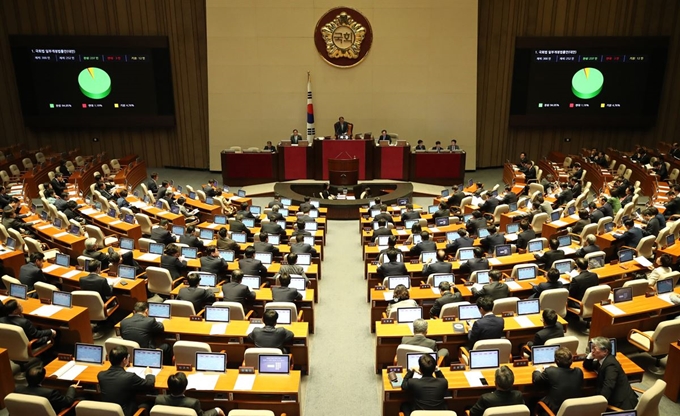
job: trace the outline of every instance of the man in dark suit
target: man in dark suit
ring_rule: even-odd
[[[124,346],[118,346],[109,352],[109,360],[111,364],[110,368],[97,374],[101,395],[101,401],[119,404],[123,410],[124,416],[132,416],[137,410],[136,398],[137,394],[149,393],[154,389],[155,381],[155,377],[148,367],[144,372],[146,377],[143,379],[136,374],[125,370],[129,363],[129,350]],[[148,407],[148,404],[140,406],[141,407]]]
[[[61,195],[67,189],[67,185],[63,178],[63,175],[60,173],[56,173],[54,179],[51,180],[52,189],[53,189],[56,195]]]
[[[184,394],[188,384],[187,376],[182,372],[178,372],[168,377],[167,382],[169,394],[160,395],[156,396],[155,405],[163,405],[168,406],[189,408],[195,411],[197,416],[224,416],[224,412],[218,407],[205,411],[201,410],[201,404],[198,399],[186,397]]]
[[[543,255],[539,255],[538,253],[534,253],[534,258],[535,256],[537,262],[543,264],[544,268],[551,268],[555,261],[564,259],[565,255],[564,251],[559,249],[559,241],[555,238],[551,238],[549,241],[549,246],[550,250],[546,251]]]
[[[272,297],[273,301],[278,302],[290,302],[299,301],[303,299],[302,295],[294,288],[290,288],[289,286],[291,279],[288,273],[280,273],[279,278],[278,277],[280,286],[274,286],[271,288],[272,292]]]
[[[497,339],[504,337],[504,319],[496,316],[492,313],[493,305],[493,299],[488,296],[482,296],[477,299],[476,304],[482,317],[474,322],[468,333],[469,347],[473,348],[475,343],[480,340]]]
[[[646,223],[645,231],[650,235],[658,236],[661,229],[660,225],[659,220],[654,212],[650,208],[646,208],[642,213],[643,217],[647,224]]]
[[[158,183],[157,185],[158,174],[155,172],[151,174],[150,178],[146,183],[147,189],[153,193],[154,195],[158,193]]]
[[[229,227],[230,225],[230,233],[246,233],[248,238],[252,237],[253,234],[251,230],[242,222],[244,217],[243,214],[236,214],[235,220],[230,222]]]
[[[517,202],[518,200],[517,195],[513,192],[512,191],[512,186],[510,185],[506,185],[504,189],[504,193],[502,199],[500,200],[500,204],[505,204],[509,205]]]
[[[561,192],[557,196],[556,200],[553,207],[557,208],[565,204],[573,199],[573,195],[572,191],[568,186],[566,182],[560,183]]]
[[[458,185],[454,185],[452,188],[452,193],[448,199],[446,204],[450,207],[459,207],[462,201],[466,196],[464,192],[460,189]]]
[[[519,232],[517,237],[516,244],[517,249],[521,249],[526,250],[528,247],[528,242],[536,237],[536,235],[528,220],[526,219],[521,219],[519,227],[521,231]]]
[[[493,301],[507,297],[510,295],[509,287],[504,283],[500,282],[502,277],[502,273],[498,270],[491,270],[489,273],[489,283],[483,286],[481,290],[477,290],[474,286],[471,290],[473,296],[480,297],[490,297]]]
[[[269,220],[271,221],[263,221],[261,224],[261,231],[262,233],[278,235],[285,239],[286,233],[285,229],[275,221]],[[278,214],[278,208],[277,211]]]
[[[591,224],[589,213],[586,209],[580,209],[578,212],[579,219],[573,227],[572,227],[570,232],[576,234],[580,234],[585,226]]]
[[[479,247],[474,247],[474,257],[461,265],[459,269],[461,273],[465,274],[469,274],[474,271],[481,270],[485,270],[490,269],[489,262],[484,256],[484,251]]]
[[[91,260],[88,265],[89,275],[79,278],[80,289],[83,290],[93,291],[98,292],[104,304],[112,295],[112,288],[106,278],[105,278],[100,275],[101,271],[101,263],[97,260]]]
[[[201,270],[202,271],[216,274],[220,280],[226,277],[227,268],[228,266],[225,260],[220,257],[219,252],[216,246],[211,246],[213,247],[208,247],[208,253],[200,258]]]
[[[26,336],[29,341],[36,339],[39,340],[33,344],[33,349],[44,345],[55,338],[57,334],[56,330],[48,329],[40,330],[34,327],[32,323],[23,316],[23,306],[14,299],[9,299],[4,305],[4,311],[7,315],[0,318],[0,323],[16,325],[22,328]]]
[[[172,348],[167,344],[162,344],[157,347],[154,342],[154,338],[164,333],[164,325],[153,318],[148,316],[148,302],[136,302],[133,309],[133,315],[125,319],[120,322],[120,332],[123,339],[137,342],[141,348],[157,348],[163,350],[163,360],[168,365],[172,365]]]
[[[41,282],[48,283],[47,279],[43,273],[42,268],[44,264],[44,253],[36,252],[31,254],[29,258],[30,262],[25,264],[20,268],[19,279],[22,284],[26,285],[28,291],[33,291],[35,282]]]
[[[304,221],[297,220],[294,225],[294,230],[291,236],[295,237],[299,235],[308,236],[312,236],[312,234],[310,231],[306,231],[306,225]]]
[[[485,192],[481,197],[484,202],[482,204],[479,208],[480,212],[489,214],[493,215],[496,207],[499,205],[500,201],[495,197],[491,196],[489,192]]]
[[[158,188],[158,191],[155,196],[155,199],[158,200],[166,198],[166,194],[168,193],[169,187],[169,181],[165,180],[161,182],[161,186],[162,187]]]
[[[614,217],[613,207],[609,201],[609,198],[605,195],[604,195],[600,197],[600,205],[601,205],[599,209],[603,212],[604,216],[607,216]]]
[[[411,337],[407,336],[402,337],[401,344],[419,346],[428,348],[437,353],[438,357],[442,357],[446,359],[449,355],[448,349],[444,348],[438,350],[436,341],[428,338],[427,339],[428,321],[424,319],[416,319],[413,323],[413,332],[414,336]]]
[[[533,286],[533,292],[530,298],[539,298],[541,293],[546,290],[558,289],[563,287],[563,283],[559,280],[560,276],[560,272],[554,268],[550,268],[547,273],[547,281],[538,284]]]
[[[392,250],[388,250],[386,254],[389,261],[390,262],[384,263],[377,268],[377,274],[383,279],[388,276],[407,275],[408,273],[406,267],[403,262],[398,262],[397,258],[399,251],[395,249]]]
[[[250,212],[248,203],[247,202],[243,202],[240,204],[240,208],[238,212],[237,210],[237,215],[240,214],[245,218],[250,218],[255,219],[255,216]]]
[[[512,388],[514,383],[514,374],[508,366],[504,365],[496,370],[495,375],[495,382],[496,390],[492,392],[483,394],[473,406],[470,410],[470,416],[482,416],[487,409],[493,407],[513,405],[520,405],[524,404],[522,393]]]
[[[615,357],[611,355],[611,342],[609,338],[601,337],[592,338],[592,345],[591,350],[583,364],[584,369],[597,372],[596,393],[604,396],[607,400],[609,405],[623,409],[633,409],[637,406],[638,399],[631,387],[625,372]]]
[[[585,255],[596,251],[600,251],[600,247],[596,243],[596,235],[591,234],[586,236],[583,243],[583,246],[575,251],[575,257],[585,257]]]
[[[423,140],[418,139],[420,140],[417,141],[417,145],[414,150],[418,151],[419,150],[426,150],[426,146],[424,144]]]
[[[439,204],[439,207],[437,211],[432,214],[432,218],[434,219],[442,217],[450,217],[451,213],[446,204],[446,203],[443,202]]]
[[[184,287],[179,290],[177,299],[189,301],[193,304],[195,313],[197,313],[202,310],[205,306],[215,302],[215,295],[212,290],[203,289],[198,287],[201,279],[199,274],[193,273],[187,277],[188,287]]]
[[[109,254],[106,254],[100,251],[95,238],[88,238],[85,242],[85,249],[82,254],[83,256],[88,257],[92,259],[97,260],[101,263],[102,268],[104,269],[108,268],[110,261],[110,255],[114,252],[113,248],[109,248],[108,251]]]
[[[298,210],[299,209],[301,212],[304,208],[308,208],[310,209],[314,206],[311,203],[311,197],[309,196],[304,196],[303,201],[299,206]]]
[[[569,297],[581,301],[587,289],[591,287],[599,285],[599,279],[598,275],[592,272],[588,271],[588,261],[583,258],[577,258],[575,261],[579,274],[571,279],[569,290]],[[577,307],[579,306],[570,300],[570,306]]]
[[[200,239],[199,240],[200,230],[193,225],[187,227],[185,234],[184,234],[179,237],[179,243],[185,244],[190,247],[196,247],[194,248],[204,249],[204,242]]]
[[[680,214],[680,196],[676,196],[676,194],[672,191],[668,193],[668,201],[664,205],[665,209],[663,215],[667,221],[672,215]]]
[[[455,302],[459,302],[463,300],[462,295],[455,286],[452,286],[452,282],[441,282],[438,287],[441,294],[441,297],[435,300],[434,304],[430,310],[430,317],[432,318],[439,317],[441,310],[444,305]]]
[[[583,179],[584,170],[579,162],[575,162],[573,166],[573,174],[570,176],[574,177],[579,180],[579,181]]]
[[[243,305],[245,311],[247,310],[250,302],[255,299],[256,294],[247,286],[241,283],[243,278],[244,274],[241,270],[236,270],[232,272],[231,281],[222,285],[222,289],[224,301],[238,302]]]
[[[174,280],[179,278],[181,276],[185,275],[187,268],[187,261],[180,258],[180,251],[179,247],[174,244],[169,244],[165,249],[164,253],[161,258],[160,267],[165,269],[169,271],[172,279]]]
[[[425,265],[424,263],[422,272],[423,276],[427,277],[434,273],[452,273],[452,264],[446,261],[446,254],[444,250],[437,250],[436,261],[429,260]]]
[[[253,242],[253,247],[256,252],[268,252],[273,254],[273,256],[279,256],[280,252],[279,248],[268,242],[268,234],[262,231],[258,236],[259,241]]]
[[[255,344],[256,347],[261,348],[278,348],[285,352],[284,345],[290,343],[294,336],[293,332],[285,328],[280,327],[276,329],[276,325],[278,318],[278,314],[276,310],[270,310],[265,311],[263,315],[263,322],[265,326],[262,328],[256,328],[248,335],[248,339]]]
[[[345,120],[343,116],[339,117],[339,121],[334,124],[334,127],[335,135],[339,137],[339,136],[348,134],[348,124]]]
[[[382,130],[381,134],[378,139],[378,142],[385,141],[386,141],[391,144],[391,139],[390,135],[388,135],[386,130]]]
[[[593,201],[588,204],[588,206],[590,213],[590,222],[593,223],[598,223],[600,219],[604,217],[605,216],[602,210],[598,208],[596,203]]]
[[[421,217],[420,212],[416,211],[413,210],[413,204],[409,203],[410,204],[406,204],[406,210],[401,216],[401,221],[403,222],[407,220],[416,219],[422,218]]]
[[[427,231],[422,231],[420,234],[421,238],[421,242],[411,247],[409,253],[414,256],[419,256],[422,252],[429,251],[436,251],[437,249],[436,243],[430,239],[430,233]]]
[[[498,245],[506,244],[505,237],[501,234],[497,233],[497,230],[494,224],[488,228],[489,235],[482,239],[480,243],[482,248],[489,254],[493,255],[495,247]]]
[[[466,230],[463,228],[459,228],[457,232],[459,236],[456,240],[453,241],[447,240],[447,244],[445,250],[449,254],[455,255],[459,248],[472,247],[474,246],[474,239],[470,238],[467,234]]]
[[[374,230],[373,231],[371,239],[371,242],[375,242],[377,238],[377,237],[382,235],[387,236],[392,235],[392,231],[391,230],[387,228],[387,222],[385,219],[381,218],[378,222],[378,228]]]
[[[482,228],[487,228],[487,222],[481,211],[475,210],[471,213],[472,217],[467,223],[466,227],[471,235],[472,236],[478,236],[478,230]]]
[[[293,129],[292,135],[290,137],[291,144],[298,144],[299,142],[300,141],[305,139],[299,134],[299,133],[297,129]]]
[[[153,227],[151,231],[150,238],[157,243],[161,243],[166,245],[175,242],[175,239],[170,232],[169,229],[172,224],[166,219],[164,218],[160,220],[159,224]]]
[[[574,199],[579,197],[581,195],[582,191],[582,190],[581,184],[578,178],[572,177],[571,176],[570,181],[572,196]]]
[[[534,340],[527,343],[527,346],[542,346],[549,340],[555,338],[564,337],[565,333],[563,325],[558,320],[558,316],[555,310],[548,308],[543,310],[542,315],[543,328],[535,333]]]
[[[535,369],[532,376],[533,384],[542,389],[548,389],[548,394],[541,401],[546,404],[551,411],[556,415],[564,401],[568,399],[582,397],[583,373],[579,367],[572,368],[573,354],[568,348],[562,347],[555,351],[555,359],[556,367],[551,366],[540,369]]]
[[[437,368],[435,360],[428,354],[423,354],[419,359],[419,368],[422,378],[414,378],[415,369],[408,369],[401,386],[402,390],[411,392],[412,402],[402,404],[401,409],[405,416],[409,416],[414,410],[446,410],[447,406],[444,398],[448,392],[448,382],[441,371]]]
[[[382,219],[383,219],[388,223],[394,223],[394,220],[392,216],[388,213],[388,209],[386,205],[382,204],[378,204],[380,212],[380,213],[373,218],[374,221],[378,221],[378,222]]]
[[[295,236],[295,242],[291,246],[290,252],[299,254],[302,253],[311,253],[314,257],[317,253],[316,249],[311,245],[304,242],[305,234],[299,234]]]
[[[69,386],[64,395],[60,391],[53,389],[40,386],[45,377],[46,373],[45,369],[41,365],[32,367],[26,371],[26,378],[27,386],[19,385],[16,386],[16,393],[24,394],[46,398],[52,407],[55,413],[59,413],[63,410],[72,405],[75,399],[76,389],[80,387],[78,382]]]
[[[457,145],[457,140],[453,139],[452,139],[449,146],[447,146],[447,150],[452,151],[454,151],[461,150],[461,149],[459,145]]]
[[[255,252],[255,248],[252,246],[248,246],[244,252],[245,258],[238,260],[239,269],[246,275],[255,275],[264,278],[266,277],[267,267],[263,265],[261,261],[254,258]]]
[[[536,167],[531,160],[529,160],[524,164],[525,170],[524,172],[525,176],[525,181],[527,184],[531,180],[536,180],[537,178],[537,174]]]
[[[636,248],[641,239],[646,235],[641,229],[636,227],[633,219],[629,218],[622,223],[627,230],[622,234],[615,234],[616,241],[622,243],[622,245],[634,248]]]
[[[69,198],[69,193],[65,191],[60,194],[58,194],[59,198],[56,199],[54,204],[58,211],[62,212],[66,210],[68,204]]]

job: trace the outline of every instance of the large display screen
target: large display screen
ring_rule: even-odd
[[[174,126],[174,104],[167,37],[89,36],[9,36],[23,115],[26,125],[42,126]]]
[[[510,125],[594,125],[611,126],[652,125],[656,119],[665,70],[668,45],[668,38],[599,38],[517,38],[515,55],[511,104]]]

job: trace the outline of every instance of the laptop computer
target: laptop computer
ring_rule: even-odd
[[[196,372],[209,372],[222,373],[226,372],[227,364],[227,353],[218,353],[196,352],[195,362],[196,364]]]
[[[73,235],[78,236],[80,235],[81,231],[80,227],[78,225],[72,224],[69,227],[68,232]]]
[[[204,316],[206,322],[215,322],[228,323],[230,320],[230,308],[216,307],[206,306],[205,309]]]
[[[260,260],[263,264],[268,265],[272,263],[273,257],[273,253],[269,252],[256,252],[254,256],[255,260]]]
[[[226,225],[227,223],[227,217],[223,215],[215,215],[214,219],[214,223],[220,225]]]
[[[122,237],[119,239],[119,243],[120,249],[131,251],[129,250],[134,250],[134,241],[132,238]]]
[[[618,258],[620,263],[624,263],[629,261],[633,261],[635,252],[633,249],[623,249],[618,252]]]
[[[435,226],[440,227],[442,227],[450,225],[450,221],[449,217],[439,217],[435,219]]]
[[[130,224],[135,224],[135,219],[133,215],[131,214],[125,214],[123,221]]]
[[[602,267],[605,265],[605,255],[598,255],[600,256],[595,256],[591,257],[588,261],[589,269],[594,269]]]
[[[489,274],[490,270],[480,270],[475,272],[476,283],[480,285],[484,285],[489,283],[490,279],[489,278]]]
[[[52,304],[58,306],[68,308],[72,308],[72,295],[70,292],[56,291],[52,291]]]
[[[15,239],[11,237],[7,237],[5,243],[5,247],[6,247],[10,250],[14,251],[16,247],[16,241]]]
[[[471,214],[465,214],[463,217],[463,221],[467,223],[468,222],[473,218],[473,215]]]
[[[159,209],[163,209],[163,204],[161,200],[157,200],[155,204],[154,205],[155,207]]]
[[[632,287],[622,287],[613,289],[613,302],[616,303],[624,302],[633,300],[633,296]]]
[[[559,248],[565,247],[569,247],[571,244],[571,236],[567,235],[563,235],[565,236],[559,236],[558,238]]]
[[[532,266],[527,266],[529,267],[519,267],[517,270],[517,279],[520,280],[528,280],[535,279],[536,277],[536,268]]]
[[[454,241],[460,238],[460,233],[459,235],[457,231],[450,231],[446,233],[446,236],[447,240],[452,241]]]
[[[252,218],[244,218],[243,217],[242,222],[247,228],[251,228],[254,227],[255,223],[255,220]]]
[[[394,290],[399,284],[404,285],[407,289],[410,288],[410,277],[408,276],[389,276],[387,279],[387,285],[389,290]]]
[[[459,305],[458,310],[458,316],[459,320],[473,320],[482,318],[481,313],[476,305]]]
[[[11,283],[10,285],[9,292],[9,296],[12,297],[25,300],[27,299],[27,294],[28,290],[26,285]]]
[[[516,203],[513,203],[509,204],[509,211],[512,212],[517,211],[518,207],[518,204]]]
[[[543,250],[543,242],[541,241],[530,241],[528,244],[528,252],[531,253],[538,252]]]
[[[149,244],[149,253],[157,255],[162,255],[164,251],[164,244],[158,243],[153,243]]]
[[[429,205],[428,208],[428,212],[429,214],[433,214],[438,210],[438,206],[436,205]]]
[[[278,315],[277,324],[286,325],[290,325],[292,322],[291,310],[289,309],[285,309],[273,308],[277,313]]]
[[[241,283],[247,286],[252,290],[258,290],[260,287],[260,276],[244,275]]]
[[[389,241],[390,236],[386,236],[386,235],[384,236],[379,236],[376,238],[376,242],[378,246],[387,246]]]
[[[63,267],[69,267],[70,265],[70,256],[65,254],[57,253],[55,259],[55,264],[56,264]]]
[[[572,205],[567,208],[567,215],[569,215],[570,216],[575,214],[576,210],[575,206],[573,205]]]
[[[116,208],[112,208],[108,210],[107,215],[110,217],[115,218],[117,217],[117,213],[115,209]]]
[[[247,235],[244,233],[231,233],[231,239],[237,243],[246,243],[247,239]]]
[[[241,189],[237,191],[237,196],[241,198],[244,198],[246,195],[246,191]]]
[[[527,315],[536,314],[540,312],[539,299],[528,299],[526,300],[521,300],[517,302],[517,307],[518,315]]]
[[[511,251],[511,245],[509,244],[503,244],[495,246],[494,250],[495,254],[494,252],[495,257],[500,257],[509,256],[512,254]]]
[[[415,245],[420,244],[418,243],[422,242],[422,236],[421,238],[420,234],[413,234],[412,240],[412,244]]]
[[[517,223],[511,223],[506,225],[506,233],[509,234],[514,234],[519,232],[519,224]]]
[[[188,259],[195,259],[197,258],[198,250],[196,247],[181,247],[181,256],[182,256]]]
[[[436,261],[436,255],[437,255],[436,251],[425,251],[421,253],[422,261],[422,263],[426,263],[429,261]]]
[[[280,243],[280,235],[276,234],[268,234],[267,241],[269,243],[273,245],[279,245]]]
[[[438,287],[440,283],[444,282],[448,282],[452,284],[453,286],[454,280],[454,274],[442,273],[440,274],[434,274],[432,275],[433,279],[433,287]]]
[[[319,211],[316,209],[311,209],[308,214],[310,218],[311,218],[315,219],[319,217]]]
[[[479,228],[478,231],[478,236],[480,239],[483,238],[487,237],[489,234],[489,232],[487,228]]]
[[[635,410],[624,410],[626,411],[607,412],[601,413],[601,416],[637,416],[637,411]]]
[[[500,353],[499,349],[486,349],[484,350],[471,350],[469,360],[470,370],[482,369],[491,368],[495,368],[499,367],[500,361]]]
[[[286,227],[286,221],[284,220],[277,220],[276,223],[283,229],[287,228]]]
[[[300,266],[307,266],[311,265],[311,253],[298,253],[297,256],[297,260],[296,264]]]
[[[437,360],[437,353],[434,352],[430,353],[419,353],[415,352],[417,353],[408,353],[406,354],[407,362],[407,366],[406,370],[415,369],[419,369],[419,360],[421,356],[425,354],[429,354],[433,359],[436,364]]]
[[[249,206],[249,208],[250,213],[251,213],[255,216],[256,216],[260,215],[262,211],[262,207],[260,206],[256,206],[253,205]]]
[[[443,189],[441,192],[441,196],[444,197],[448,197],[450,193],[449,194],[449,189]]]
[[[310,244],[308,245],[314,246],[315,245],[315,241],[314,236],[304,236],[303,241],[306,244]]]
[[[572,260],[570,259],[565,259],[567,260],[563,260],[555,261],[552,266],[552,267],[556,269],[561,273],[559,274],[568,274],[571,272],[572,268]]]
[[[397,323],[411,323],[417,319],[422,319],[422,307],[402,307],[397,309]]]
[[[154,302],[148,302],[149,309],[148,316],[155,318],[158,320],[169,319],[171,316],[171,304],[162,303]]]
[[[55,218],[53,222],[53,226],[59,229],[63,228],[62,227],[62,222],[60,218]]]
[[[554,364],[555,360],[554,353],[561,347],[558,345],[551,345],[547,346],[532,346],[532,359],[533,365],[539,365]]]
[[[162,351],[155,349],[141,349],[134,348],[132,356],[132,366],[125,371],[136,373],[141,378],[145,378],[144,373],[147,367],[152,370],[152,374],[156,375],[162,370]]]
[[[74,357],[76,362],[91,364],[98,364],[100,365],[104,363],[104,345],[98,345],[82,343],[76,343],[74,350]]]
[[[284,206],[290,206],[292,203],[292,199],[290,198],[281,198],[281,205]]]
[[[674,287],[673,282],[673,278],[666,278],[668,279],[664,279],[658,280],[656,284],[657,294],[660,295],[673,292]]]
[[[306,222],[305,225],[305,230],[312,232],[317,231],[318,229],[318,224],[315,222]]]
[[[462,248],[458,250],[458,256],[459,260],[464,260],[466,261],[471,259],[474,258],[474,248]]]
[[[124,265],[120,265],[119,264],[117,273],[119,278],[133,280],[136,278],[136,269],[134,266]]]
[[[172,233],[178,236],[180,236],[184,235],[185,231],[184,227],[180,225],[173,225],[172,229]]]
[[[300,292],[304,292],[306,289],[306,283],[305,279],[300,276],[300,277],[292,277],[294,276],[298,276],[300,275],[291,275],[289,287],[294,288]]]
[[[287,354],[281,354],[277,355],[273,354],[262,354],[258,356],[258,374],[289,374],[290,370],[290,356]]]
[[[612,232],[614,228],[614,223],[615,222],[611,221],[604,224],[604,232],[607,233]]]
[[[227,262],[233,262],[235,258],[235,252],[232,250],[218,250],[219,252],[220,258]]]
[[[561,214],[561,210],[556,210],[551,213],[550,218],[551,222],[558,221],[560,220]]]
[[[670,234],[666,236],[666,246],[668,247],[674,245],[675,241],[675,237],[674,234]]]
[[[405,228],[410,230],[412,228],[414,224],[419,223],[419,219],[412,219],[408,220],[405,220],[404,225],[405,223]]]
[[[200,231],[199,238],[202,240],[212,240],[214,235],[214,234],[213,230],[209,229],[201,229]]]

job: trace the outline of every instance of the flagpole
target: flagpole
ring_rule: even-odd
[[[312,96],[311,83],[311,73],[309,70],[307,73],[308,77],[307,84],[307,140],[311,142],[314,138],[316,136],[315,131],[314,113]]]

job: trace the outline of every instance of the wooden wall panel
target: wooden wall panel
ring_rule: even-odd
[[[574,153],[583,147],[615,147],[629,149],[636,143],[651,145],[656,142],[676,140],[680,134],[680,63],[680,1],[671,0],[479,0],[478,86],[477,117],[477,167],[499,166],[507,159],[516,160],[520,151],[526,151],[534,158],[542,157],[552,150]],[[663,93],[656,125],[648,129],[632,129],[561,127],[510,128],[508,124],[514,53],[515,38],[523,36],[671,36]],[[563,138],[571,138],[571,142],[565,143]]]
[[[67,149],[78,147],[86,154],[106,151],[111,157],[134,153],[144,158],[149,166],[177,166],[208,169],[208,120],[206,15],[205,0],[2,0],[0,4],[0,95],[0,146],[24,142],[29,149],[50,144],[55,149]],[[111,128],[41,129],[26,128],[23,124],[8,41],[8,34],[45,35],[139,35],[168,36],[169,40],[175,102],[176,126],[172,128]],[[92,142],[93,137],[99,138],[99,143]]]

